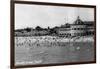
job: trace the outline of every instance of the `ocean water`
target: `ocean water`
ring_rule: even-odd
[[[42,64],[46,64],[61,63],[65,63],[78,62],[93,61],[94,59],[94,42],[92,41],[85,42],[79,41],[81,42],[77,41],[79,42],[73,41],[74,42],[68,41],[68,39],[67,38],[61,39],[62,38],[56,39],[50,38],[52,39],[47,38],[33,37],[15,37],[15,65],[29,65],[33,64],[31,65]],[[67,41],[64,41],[62,40],[67,39]]]

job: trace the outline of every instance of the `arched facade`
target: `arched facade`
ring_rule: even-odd
[[[76,21],[72,24],[71,25],[71,36],[85,36],[86,34],[86,24],[84,24],[84,23],[80,18],[79,16],[78,16]]]

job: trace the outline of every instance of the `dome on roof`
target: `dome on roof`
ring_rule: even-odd
[[[84,24],[84,23],[80,18],[78,15],[76,22],[75,20],[74,24]]]

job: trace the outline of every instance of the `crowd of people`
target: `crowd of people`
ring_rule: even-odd
[[[44,46],[50,47],[53,46],[68,46],[68,44],[72,42],[72,43],[77,42],[83,41],[84,42],[85,41],[90,42],[88,41],[93,41],[93,38],[89,37],[90,38],[84,37],[80,37],[68,38],[64,38],[52,36],[39,36],[35,37],[15,37],[15,45],[18,46],[26,46],[33,47],[37,46],[35,47]]]

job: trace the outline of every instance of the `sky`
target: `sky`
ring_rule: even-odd
[[[15,29],[21,29],[29,27],[36,28],[34,27],[39,26],[43,28],[47,28],[49,26],[51,28],[53,27],[62,25],[66,23],[70,23],[70,24],[74,23],[74,22],[77,18],[77,16],[80,16],[80,19],[84,21],[94,21],[94,9],[92,8],[86,8],[70,7],[54,6],[38,5],[21,4],[20,4],[15,4]]]

